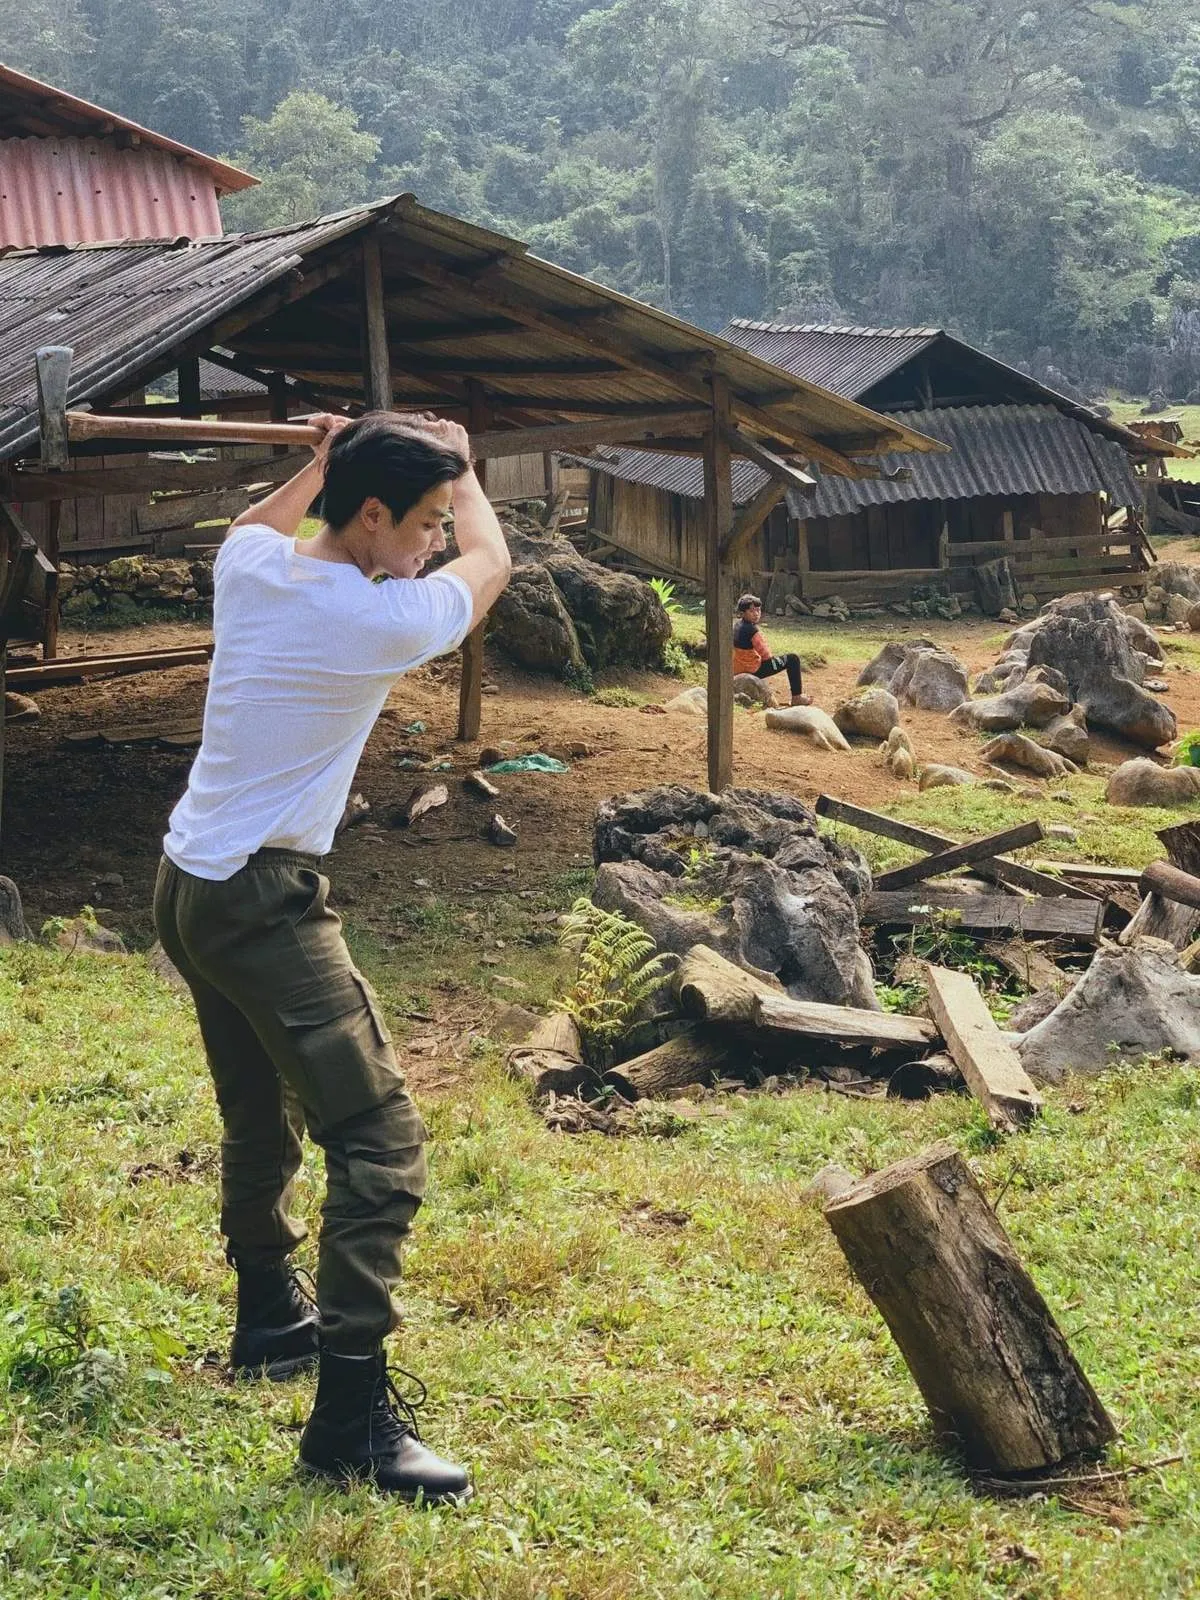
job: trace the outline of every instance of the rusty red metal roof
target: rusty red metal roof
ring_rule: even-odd
[[[186,165],[173,155],[154,147],[119,149],[107,140],[94,138],[29,138],[0,139],[0,247],[17,248],[63,244],[69,245],[138,238],[210,237],[223,232],[213,175],[197,165]]]
[[[260,180],[238,168],[141,125],[113,111],[98,106],[0,63],[0,139],[16,137],[110,137],[120,144],[135,149],[149,146],[208,172],[218,195],[241,191],[256,184]]]

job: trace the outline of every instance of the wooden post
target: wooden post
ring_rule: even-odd
[[[1153,456],[1146,460],[1146,473],[1144,483],[1144,508],[1145,532],[1147,539],[1154,533],[1158,514],[1159,502],[1158,485],[1163,475],[1163,461],[1161,457]]]
[[[927,1404],[939,1436],[960,1448],[970,1467],[1007,1475],[1044,1469],[1082,1452],[1100,1449],[1115,1438],[1115,1428],[968,1167],[951,1143],[943,1141],[857,1183],[824,1211],[850,1265],[886,1321]]]
[[[368,410],[391,410],[393,403],[389,346],[379,233],[371,231],[364,236],[362,248],[363,284],[363,336],[364,366],[363,375],[365,403]]]
[[[729,442],[730,400],[727,380],[715,374],[710,380],[712,395],[712,425],[704,440],[704,469],[706,549],[705,571],[706,581],[705,604],[707,647],[707,729],[708,785],[715,794],[731,784],[733,775],[732,620],[733,598],[721,555],[721,547],[733,528],[732,466]]]
[[[486,619],[469,633],[461,648],[460,694],[457,739],[462,742],[474,741],[479,736],[482,717],[482,692]],[[491,420],[490,411],[485,392],[477,381],[468,379],[469,422],[468,431],[472,438],[485,430]],[[487,490],[487,460],[477,460],[476,473],[482,489]]]
[[[56,658],[59,624],[59,607],[58,586],[56,581],[46,607],[42,644],[43,660],[50,660]],[[45,555],[58,574],[60,560],[59,544],[63,501],[50,501],[47,508]]]

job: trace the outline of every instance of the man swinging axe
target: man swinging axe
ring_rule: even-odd
[[[283,1378],[320,1361],[316,1400],[300,1443],[301,1470],[343,1483],[366,1477],[383,1490],[432,1503],[468,1497],[469,1474],[422,1445],[412,1413],[389,1380],[383,1342],[398,1320],[391,1294],[399,1279],[401,1246],[425,1190],[424,1127],[406,1088],[373,993],[350,959],[320,866],[332,843],[362,750],[391,688],[403,673],[457,647],[506,587],[511,563],[500,526],[470,465],[468,437],[457,424],[373,413],[356,420],[318,416],[321,440],[308,467],[233,523],[215,564],[214,649],[201,744],[184,795],[171,816],[155,894],[155,919],[163,946],[191,989],[223,1120],[221,1227],[237,1277],[237,1319],[230,1361],[235,1374]],[[289,1209],[305,1125],[325,1154],[327,1190],[322,1212],[316,1307],[303,1293],[287,1260],[306,1232]],[[446,547],[444,524],[452,510],[458,557],[416,582],[429,557]],[[296,541],[296,530],[319,493],[324,520],[315,538]]]

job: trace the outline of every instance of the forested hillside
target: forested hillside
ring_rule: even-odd
[[[540,254],[714,328],[729,315],[948,326],[1044,376],[1183,397],[1200,387],[1200,0],[622,0],[599,6],[576,0],[0,0],[4,59],[198,146],[230,155],[268,181],[228,205],[229,226],[267,226],[409,187],[424,201],[525,237]]]

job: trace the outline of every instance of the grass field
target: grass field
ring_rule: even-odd
[[[1194,1234],[1200,1191],[1200,1073],[1153,1064],[1053,1093],[1042,1124],[997,1147],[969,1100],[867,1104],[813,1091],[731,1099],[694,1125],[666,1122],[658,1137],[564,1139],[547,1133],[487,1048],[478,1054],[469,1088],[424,1106],[432,1137],[432,1192],[407,1263],[406,1322],[394,1354],[429,1382],[428,1438],[473,1463],[480,1493],[465,1512],[425,1512],[300,1486],[291,1469],[311,1384],[228,1386],[204,1355],[227,1344],[233,1291],[215,1232],[218,1125],[189,1006],[144,964],[23,946],[1,951],[0,1388],[5,1469],[0,1480],[0,1593],[7,1599],[331,1600],[336,1596],[607,1600],[629,1597],[933,1597],[1107,1600],[1188,1595],[1200,1581],[1200,1494],[1190,1460],[1200,1443]],[[1123,1433],[1118,1463],[1185,1456],[1102,1497],[1000,1501],[979,1496],[931,1442],[922,1405],[889,1339],[803,1188],[828,1159],[867,1171],[943,1135],[967,1151],[1071,1340]],[[321,1181],[311,1155],[301,1193],[314,1220]]]
[[[1200,405],[1170,404],[1161,415],[1178,416],[1182,421],[1185,443],[1200,444]],[[1108,404],[1113,414],[1113,420],[1123,424],[1142,417],[1142,402],[1108,400]],[[1167,475],[1194,480],[1200,476],[1200,459],[1173,459],[1166,462]]]

